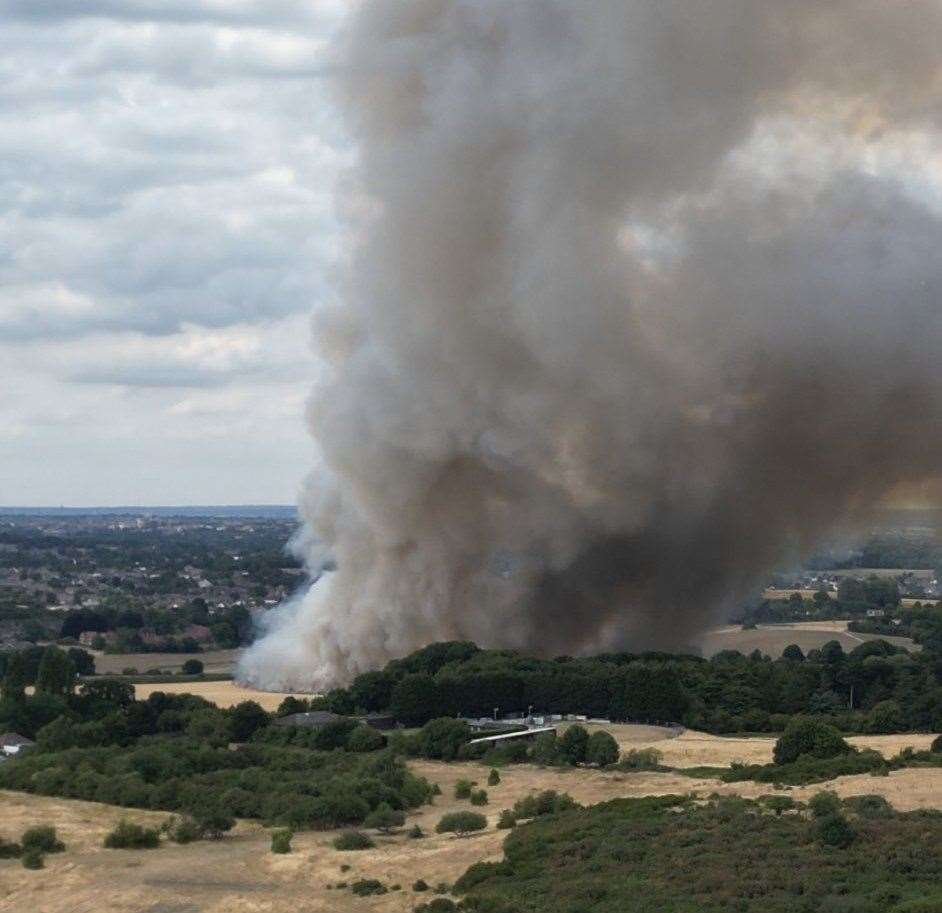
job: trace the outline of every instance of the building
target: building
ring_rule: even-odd
[[[12,756],[17,754],[21,751],[32,747],[35,743],[31,740],[15,732],[8,732],[0,734],[0,753],[6,756]]]

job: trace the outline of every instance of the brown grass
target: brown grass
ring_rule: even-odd
[[[100,674],[119,674],[126,668],[135,668],[141,673],[153,668],[178,672],[188,659],[197,659],[203,663],[205,673],[227,674],[233,671],[241,650],[213,650],[195,654],[168,653],[108,654],[91,651],[95,657],[96,671]]]
[[[773,658],[779,658],[787,645],[796,644],[806,653],[813,649],[819,649],[827,642],[837,640],[847,652],[870,640],[883,639],[910,650],[919,649],[909,638],[901,637],[858,634],[847,631],[848,621],[827,621],[823,622],[802,622],[785,625],[761,625],[752,630],[744,630],[738,626],[728,626],[707,632],[701,642],[703,654],[708,657],[724,650],[737,650],[746,655],[757,649]]]
[[[255,701],[268,711],[274,711],[288,694],[278,692],[263,692],[241,686],[231,681],[220,681],[216,682],[179,682],[159,684],[135,684],[135,695],[138,700],[144,700],[153,692],[162,692],[170,694],[194,694],[214,703],[221,708],[227,708],[247,700]],[[311,696],[303,694],[293,695],[302,698]]]

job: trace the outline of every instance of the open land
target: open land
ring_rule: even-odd
[[[247,688],[230,681],[212,681],[208,682],[185,682],[142,684],[134,684],[136,700],[145,700],[154,692],[162,692],[170,694],[194,694],[214,703],[221,708],[227,708],[248,700],[254,701],[268,711],[275,711],[288,694],[278,692],[263,692]],[[296,697],[310,697],[310,694],[295,694]]]
[[[501,784],[489,787],[488,831],[469,839],[434,834],[434,826],[444,813],[470,807],[452,797],[457,779],[486,780],[487,768],[475,763],[443,763],[423,760],[410,762],[415,772],[442,786],[435,804],[410,813],[406,826],[418,823],[429,836],[416,842],[400,834],[378,839],[375,850],[339,853],[329,845],[336,832],[308,832],[295,835],[292,854],[280,856],[269,853],[269,832],[255,822],[241,822],[225,840],[180,846],[168,842],[152,851],[105,850],[101,845],[104,836],[122,817],[151,826],[168,818],[166,813],[128,810],[92,803],[0,791],[3,836],[13,837],[35,823],[54,823],[67,846],[66,853],[48,856],[43,874],[23,869],[17,861],[0,861],[0,912],[30,910],[36,913],[297,913],[342,913],[358,911],[405,913],[434,894],[413,892],[412,885],[420,877],[434,888],[439,882],[450,884],[474,862],[499,859],[506,832],[495,830],[498,813],[526,794],[552,789],[568,793],[581,803],[592,804],[614,798],[693,793],[703,796],[715,793],[755,797],[776,791],[770,785],[751,782],[726,784],[714,779],[697,779],[673,772],[626,773],[585,769],[545,769],[523,764],[503,768]],[[765,761],[771,756],[773,738],[729,739],[689,731],[674,738],[669,731],[646,726],[607,725],[623,749],[654,746],[663,752],[665,764],[725,766],[736,760]],[[942,807],[942,768],[894,770],[888,777],[850,776],[814,786],[788,789],[788,794],[801,801],[827,787],[844,796],[880,794],[900,810]],[[926,747],[932,735],[863,736],[850,741],[892,755],[904,746]],[[380,896],[357,898],[348,890],[326,887],[370,877],[402,888]]]
[[[153,653],[109,654],[92,651],[95,659],[96,672],[100,674],[120,674],[125,668],[136,668],[140,673],[152,668],[178,672],[187,660],[196,659],[203,663],[205,672],[215,674],[231,674],[239,657],[241,649],[207,651],[195,654],[177,653]]]

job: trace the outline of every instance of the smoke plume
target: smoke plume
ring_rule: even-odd
[[[686,646],[781,560],[812,548],[836,523],[864,516],[894,485],[923,481],[942,465],[942,231],[938,129],[942,120],[942,5],[936,0],[592,0],[403,0],[363,4],[351,17],[335,69],[336,94],[359,159],[338,198],[349,224],[350,253],[335,303],[319,307],[313,322],[323,376],[310,401],[309,420],[321,457],[303,493],[304,553],[313,574],[333,565],[306,593],[269,616],[266,634],[243,659],[242,677],[263,687],[323,687],[435,640],[459,638],[546,654]]]

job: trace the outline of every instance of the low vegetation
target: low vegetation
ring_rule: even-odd
[[[337,836],[333,841],[333,845],[335,849],[343,851],[355,851],[371,849],[375,846],[374,841],[367,835],[359,831],[353,830],[348,830]]]
[[[436,832],[440,834],[445,833],[454,833],[460,836],[473,832],[483,830],[487,827],[487,820],[484,815],[469,811],[458,811],[444,815],[436,827]]]
[[[105,837],[104,844],[105,848],[116,849],[148,849],[157,848],[160,844],[160,836],[158,830],[153,828],[147,828],[141,825],[123,820]]]

